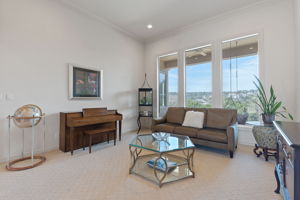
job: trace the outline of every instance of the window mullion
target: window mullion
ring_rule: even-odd
[[[213,75],[212,81],[212,91],[213,103],[213,107],[221,108],[222,106],[222,68],[221,64],[222,58],[222,53],[221,42],[219,41],[215,41],[213,45],[212,64],[212,77]]]
[[[184,51],[182,50],[181,49],[178,53],[178,61],[179,73],[178,71],[179,79],[178,91],[179,97],[178,102],[178,106],[185,106],[185,77],[184,60]]]

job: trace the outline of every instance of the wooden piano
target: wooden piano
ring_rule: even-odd
[[[107,110],[107,108],[87,108],[82,110],[82,112],[72,112],[68,113],[60,112],[60,140],[59,149],[64,152],[72,151],[71,152],[72,155],[74,150],[88,146],[88,142],[85,139],[84,135],[84,131],[96,129],[108,129],[113,128],[116,132],[119,127],[119,140],[121,140],[121,129],[123,116],[115,110]],[[93,144],[104,142],[106,140],[103,134],[97,136],[93,138]]]

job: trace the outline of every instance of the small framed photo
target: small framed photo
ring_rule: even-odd
[[[86,67],[82,67],[78,65],[73,64],[69,64],[69,98],[72,99],[103,99],[103,70],[99,70],[94,68]]]

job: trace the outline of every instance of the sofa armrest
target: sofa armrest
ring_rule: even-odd
[[[166,121],[166,116],[163,116],[165,117],[158,119],[154,119],[153,117],[152,121],[151,130],[153,131],[154,130],[154,126],[158,125],[159,124],[165,123]]]
[[[228,150],[232,152],[234,152],[237,146],[238,140],[238,128],[237,124],[234,124],[228,127],[227,128],[228,145]]]

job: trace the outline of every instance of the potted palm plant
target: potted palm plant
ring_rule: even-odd
[[[264,123],[267,124],[271,124],[275,120],[275,116],[281,116],[284,118],[288,118],[292,120],[293,120],[293,116],[287,111],[286,107],[283,106],[281,101],[278,101],[273,88],[271,84],[271,86],[269,91],[270,93],[268,96],[261,82],[258,77],[255,76],[257,82],[253,82],[258,91],[257,96],[257,100],[254,102],[258,105],[262,112],[262,118]],[[279,109],[283,109],[280,112]]]

